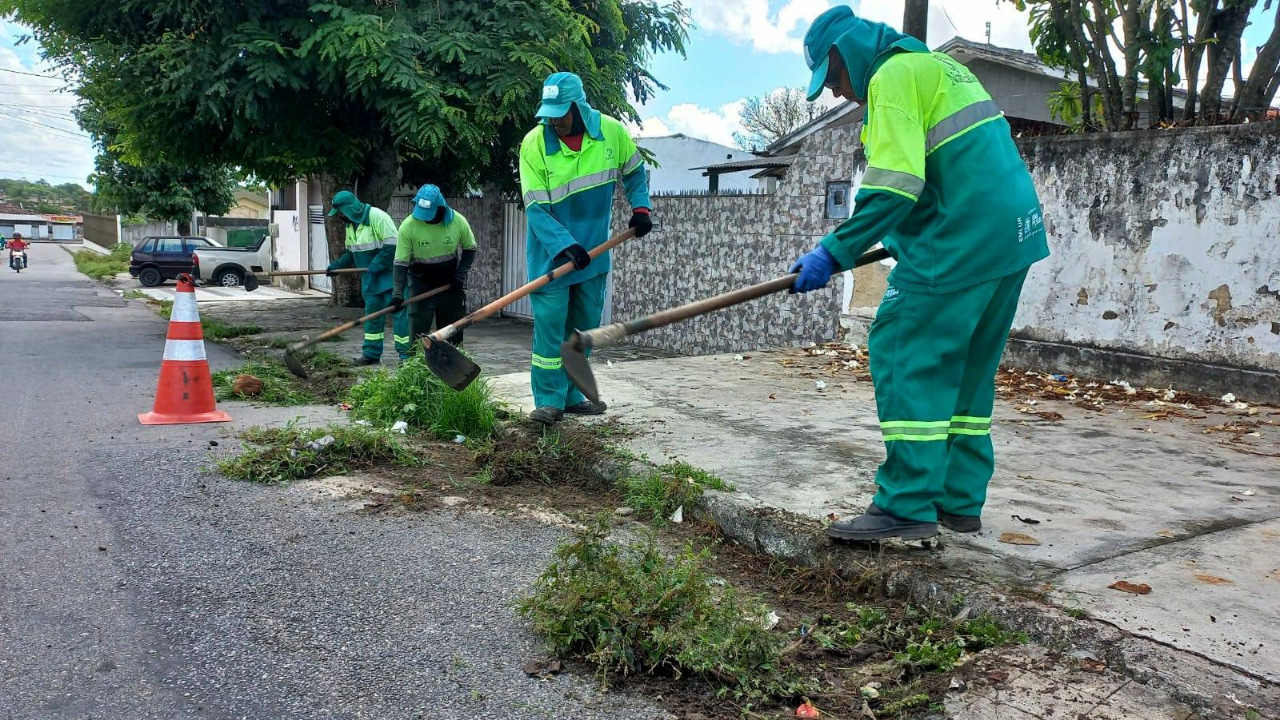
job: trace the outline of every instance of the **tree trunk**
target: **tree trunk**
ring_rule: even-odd
[[[1085,23],[1093,41],[1085,45],[1093,53],[1093,65],[1098,69],[1100,88],[1102,95],[1107,129],[1112,131],[1120,129],[1123,109],[1121,83],[1108,44],[1110,28],[1104,21],[1107,16],[1106,10],[1101,0],[1092,0],[1095,15],[1091,22]]]
[[[1264,118],[1275,94],[1277,83],[1280,83],[1280,12],[1276,12],[1272,33],[1260,48],[1249,76],[1237,96],[1233,116],[1235,120],[1246,118],[1256,120]]]
[[[1185,71],[1184,80],[1187,84],[1188,90],[1183,113],[1183,120],[1192,120],[1198,112],[1199,85],[1199,70],[1209,32],[1217,11],[1218,0],[1211,0],[1204,9],[1200,11],[1195,32],[1191,33],[1189,25],[1189,12],[1186,0],[1182,0],[1181,5],[1183,13],[1182,26],[1184,41],[1184,57]]]
[[[381,144],[367,153],[364,160],[363,171],[359,174],[357,196],[363,201],[381,209],[386,210],[394,193],[400,187],[401,175],[398,153],[390,138],[385,138]]]
[[[1137,102],[1138,77],[1141,67],[1141,46],[1140,35],[1144,29],[1140,20],[1139,11],[1140,0],[1128,0],[1120,3],[1122,27],[1124,36],[1123,50],[1125,62],[1125,67],[1121,85],[1122,89],[1121,102],[1121,129],[1126,130],[1133,129],[1137,124],[1138,117]]]
[[[927,33],[929,5],[928,0],[906,0],[904,6],[903,33],[916,38],[923,42],[927,42]]]
[[[189,216],[176,221],[177,230],[177,234],[181,236],[188,236],[191,232],[191,220]]]
[[[1220,10],[1214,23],[1213,36],[1216,41],[1210,45],[1208,51],[1209,69],[1206,81],[1201,91],[1202,97],[1199,118],[1202,123],[1210,123],[1217,120],[1222,109],[1222,92],[1236,56],[1240,51],[1242,34],[1247,24],[1249,14],[1257,0],[1241,0]]]
[[[335,193],[346,188],[339,185],[332,176],[327,174],[317,178],[325,207],[325,231],[330,263],[338,259],[345,250],[345,243],[347,223],[340,214],[332,216],[327,214],[331,208],[330,201]],[[330,304],[342,307],[359,307],[363,305],[359,275],[335,275],[331,280],[332,291]]]

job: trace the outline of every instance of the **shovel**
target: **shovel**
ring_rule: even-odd
[[[574,270],[573,264],[569,262],[487,304],[454,323],[438,330],[422,339],[427,365],[440,379],[457,391],[465,389],[480,373],[480,367],[455,347],[444,341],[478,321],[496,313],[508,305]],[[635,236],[635,229],[628,229],[587,252],[593,260],[614,247]]]
[[[665,310],[625,323],[618,323],[587,331],[578,331],[561,345],[563,367],[571,382],[592,402],[599,402],[598,387],[586,355],[588,350],[618,345],[630,336],[792,288],[798,274],[790,274],[766,282]],[[891,257],[888,251],[883,248],[864,253],[855,264],[855,268]]]
[[[287,348],[284,355],[284,360],[287,367],[292,374],[301,378],[307,378],[308,374],[305,368],[294,354],[300,351],[355,328],[370,320],[384,316],[396,310],[390,307],[383,309],[348,322],[327,331],[314,338],[293,345]],[[447,284],[406,299],[401,308],[442,293],[451,287]]]
[[[279,271],[265,274],[267,278],[276,277],[303,276],[325,274],[326,270],[306,270],[302,271]],[[244,278],[243,286],[248,293],[254,291],[260,287],[260,283],[256,274],[250,274]],[[342,268],[331,271],[336,274],[356,274],[366,272],[365,268]]]

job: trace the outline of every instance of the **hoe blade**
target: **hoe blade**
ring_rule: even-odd
[[[284,359],[285,365],[292,374],[300,378],[304,379],[308,378],[308,374],[304,366],[296,356],[293,349],[291,348],[285,350]]]
[[[243,286],[246,291],[253,292],[261,286],[257,276],[251,273],[244,278]]]
[[[424,338],[422,342],[425,350],[425,360],[430,370],[449,386],[457,391],[463,390],[480,375],[481,368],[453,345],[444,341],[434,341]]]
[[[583,347],[582,334],[579,332],[562,344],[562,360],[563,368],[572,383],[586,397],[593,402],[599,402],[599,394],[595,377]]]

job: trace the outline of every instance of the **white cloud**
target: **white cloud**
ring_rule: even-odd
[[[703,31],[721,35],[739,43],[749,45],[753,50],[769,53],[801,53],[803,34],[812,19],[833,5],[830,0],[787,0],[774,11],[769,0],[689,0],[686,4],[690,8],[696,26]]]
[[[678,133],[731,146],[735,145],[733,135],[743,129],[738,118],[745,100],[738,100],[713,109],[705,108],[693,103],[685,103],[674,105],[664,117],[652,116],[644,119],[636,134],[641,137],[653,137]]]
[[[0,97],[0,176],[34,180],[42,178],[53,184],[68,182],[84,182],[92,171],[95,152],[88,137],[80,131],[69,111],[76,105],[76,97],[69,93],[55,91],[65,85],[59,80],[32,76],[19,73],[57,74],[44,62],[27,62],[10,46],[0,46],[0,78],[4,91]],[[0,33],[7,42],[12,44],[17,26],[5,22]]]

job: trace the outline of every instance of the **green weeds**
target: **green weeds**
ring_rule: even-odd
[[[319,399],[301,384],[299,379],[290,374],[286,368],[277,363],[264,360],[250,360],[238,367],[213,372],[212,378],[217,400],[244,399],[267,404],[286,406],[313,404]],[[242,374],[252,375],[262,381],[263,387],[261,394],[247,396],[237,394],[233,388],[234,381]]]
[[[718,587],[704,567],[709,555],[686,548],[668,558],[652,538],[623,547],[607,542],[607,521],[602,521],[557,547],[552,564],[537,581],[532,595],[519,603],[519,610],[558,653],[580,656],[596,665],[602,676],[663,673],[692,674],[714,683],[722,694],[741,699],[791,694],[804,688],[778,669],[783,647],[781,635],[765,629],[760,620],[767,613],[761,605],[729,587]]]
[[[450,439],[460,434],[473,441],[482,441],[493,436],[496,425],[496,407],[490,387],[484,378],[479,378],[461,392],[455,391],[437,378],[427,367],[421,354],[416,354],[393,370],[378,370],[366,375],[362,382],[351,389],[352,415],[385,427],[402,420],[412,427],[425,430],[438,437]]]
[[[71,253],[75,265],[78,271],[96,280],[101,280],[113,278],[118,274],[127,272],[133,246],[121,242],[113,247],[110,254],[104,255],[92,250],[84,249]]]
[[[695,503],[706,488],[724,491],[733,491],[732,487],[722,479],[682,461],[676,461],[659,466],[641,474],[623,476],[619,481],[620,488],[624,494],[626,504],[640,513],[650,516],[655,522],[664,523],[678,508]]]
[[[241,455],[217,462],[218,470],[227,478],[270,484],[308,478],[323,474],[330,475],[389,465],[412,467],[423,465],[423,460],[402,442],[384,432],[361,427],[334,426],[306,429],[290,426],[282,428],[250,428],[239,436],[251,447]]]
[[[230,324],[218,319],[201,317],[201,322],[203,334],[206,340],[226,340],[261,333],[263,328],[253,325],[243,326]]]

